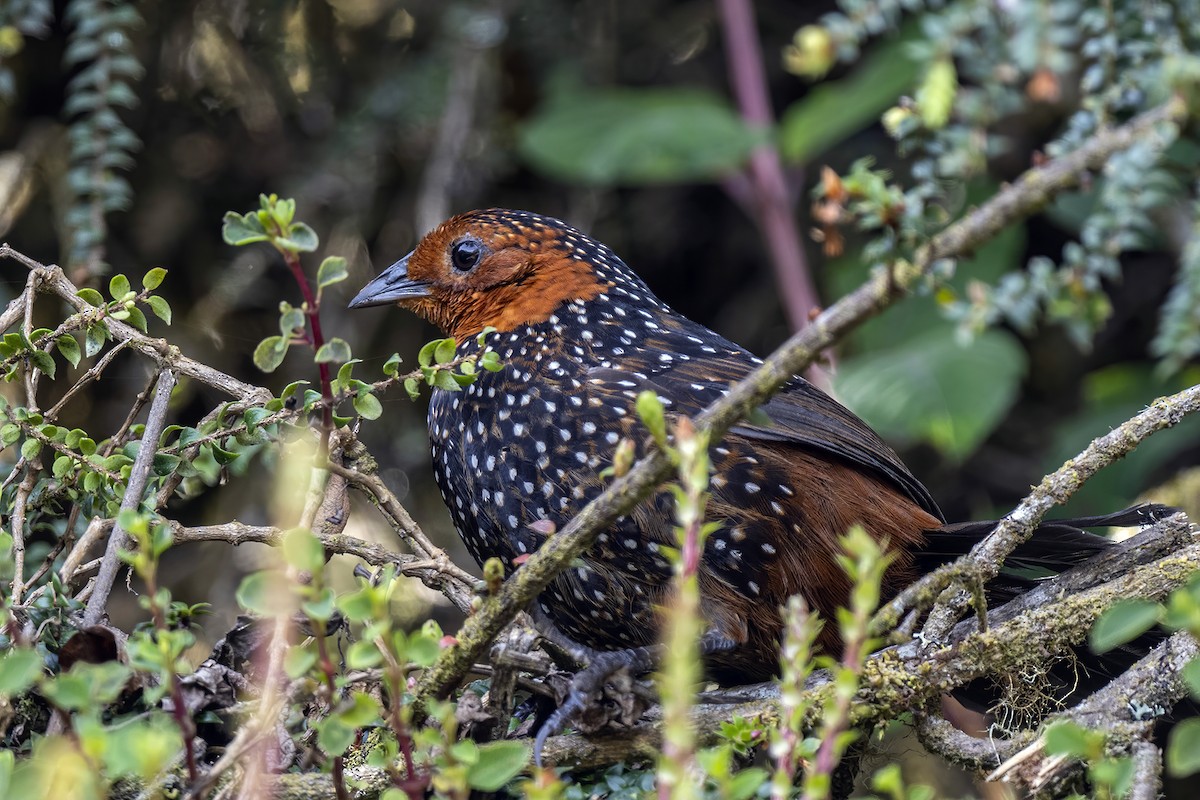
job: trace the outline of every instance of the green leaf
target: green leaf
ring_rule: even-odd
[[[638,394],[636,401],[636,411],[644,424],[660,447],[665,446],[667,442],[667,434],[664,408],[657,394],[651,390],[644,390]]]
[[[11,750],[0,750],[0,797],[10,797],[15,796],[9,792],[13,784],[13,778],[15,767],[15,753]]]
[[[433,380],[433,386],[442,390],[456,392],[462,390],[452,373],[445,370],[438,370],[435,374]]]
[[[343,755],[354,741],[356,734],[356,729],[346,724],[336,717],[331,716],[317,722],[318,734],[318,743],[321,749],[327,754],[335,757]]]
[[[434,340],[424,344],[418,353],[418,364],[423,367],[431,366],[433,360],[434,352],[442,340]]]
[[[291,598],[292,588],[282,573],[276,572],[261,571],[245,576],[236,593],[237,602],[245,609],[264,616],[275,616],[282,613],[291,613],[294,609]]]
[[[272,412],[265,408],[261,407],[255,407],[246,410],[243,416],[243,421],[249,430],[253,432],[260,426],[263,421],[272,416]]]
[[[759,787],[768,782],[769,778],[767,771],[759,767],[752,767],[739,772],[730,780],[725,798],[729,800],[747,800],[755,794]]]
[[[176,757],[183,745],[181,732],[169,715],[155,710],[146,720],[138,719],[105,729],[103,735],[108,740],[103,755],[106,774],[112,776],[136,776],[145,782],[160,775]]]
[[[55,478],[60,480],[71,473],[75,460],[66,454],[57,456],[52,467],[52,473]]]
[[[68,334],[60,337],[55,340],[55,345],[60,354],[74,367],[77,366],[81,359],[81,350],[78,342],[73,336]]]
[[[343,339],[335,337],[330,340],[321,346],[316,353],[314,359],[315,363],[338,363],[347,361],[352,358],[352,353],[349,344]]]
[[[304,327],[305,323],[305,316],[303,311],[285,302],[280,302],[280,330],[281,334],[287,337],[291,337],[298,330]]]
[[[148,330],[148,322],[143,312],[135,306],[132,306],[127,309],[127,321],[133,326],[145,334]]]
[[[168,302],[160,296],[152,295],[146,298],[146,302],[157,317],[169,326],[172,320],[172,311]]]
[[[947,55],[933,61],[929,66],[920,86],[916,90],[915,97],[917,108],[926,127],[931,130],[937,130],[945,126],[949,121],[958,86],[957,73],[952,59]]]
[[[253,355],[254,364],[262,371],[268,373],[273,372],[282,362],[287,353],[288,341],[281,336],[269,336],[262,340],[256,348]]]
[[[958,345],[948,331],[933,331],[914,337],[888,349],[842,359],[834,385],[842,402],[888,439],[928,442],[956,461],[964,460],[998,424],[1015,397],[1026,366],[1025,353],[1010,333],[994,330],[983,333],[967,345]]]
[[[178,466],[181,460],[179,456],[165,453],[157,453],[153,456],[152,469],[154,475],[160,477],[166,476],[172,474]]]
[[[1073,722],[1061,721],[1053,724],[1047,728],[1044,735],[1046,752],[1051,755],[1066,755],[1082,758],[1087,756],[1091,748],[1091,738],[1086,730]]]
[[[405,389],[410,398],[414,401],[420,397],[421,390],[419,381],[415,378],[406,378],[403,383]]]
[[[75,294],[93,306],[99,307],[105,305],[105,301],[102,294],[98,291],[92,288],[81,288]]]
[[[84,351],[87,357],[91,357],[97,354],[103,347],[109,335],[109,330],[105,322],[99,321],[90,325],[86,329]]]
[[[127,278],[122,274],[116,274],[110,279],[109,286],[109,292],[111,297],[115,300],[123,300],[131,291],[131,287]]]
[[[332,589],[325,587],[317,592],[315,596],[301,604],[302,611],[314,621],[327,622],[333,617],[335,608],[335,596]]]
[[[288,227],[288,232],[286,236],[276,237],[272,242],[278,247],[297,252],[312,252],[318,247],[319,240],[314,230],[305,223],[294,223]]]
[[[515,741],[496,741],[478,747],[478,760],[467,769],[467,783],[474,790],[486,792],[497,792],[525,769],[529,762],[530,748],[526,743]]]
[[[23,443],[21,449],[21,455],[27,460],[34,460],[41,452],[43,447],[41,441],[33,438],[27,438]]]
[[[318,654],[313,647],[293,646],[286,653],[284,661],[284,670],[289,678],[296,679],[308,673],[317,662]]]
[[[227,245],[242,246],[257,242],[267,241],[269,238],[256,213],[252,212],[242,215],[232,212],[227,212],[223,218],[222,236]]]
[[[40,350],[33,350],[31,353],[31,360],[36,368],[46,374],[49,378],[54,379],[56,372],[56,364],[51,355],[47,352]]]
[[[455,357],[457,344],[454,338],[446,338],[437,343],[434,352],[433,360],[440,364],[444,364],[452,361]]]
[[[1188,776],[1200,770],[1200,718],[1193,717],[1182,721],[1171,730],[1168,741],[1166,757],[1167,771],[1170,776],[1179,778]]]
[[[323,569],[325,562],[325,551],[319,539],[308,528],[294,528],[284,533],[282,538],[281,547],[285,561],[295,569],[312,573],[318,573]]]
[[[855,66],[853,72],[838,80],[824,82],[810,89],[801,100],[788,107],[781,118],[779,141],[782,154],[787,160],[798,163],[808,163],[833,145],[846,140],[850,135],[875,123],[882,112],[895,103],[900,96],[910,91],[918,76],[919,64],[907,55],[908,36],[872,46],[867,56]]]
[[[383,662],[383,658],[378,648],[372,641],[359,640],[351,644],[347,650],[346,655],[347,667],[354,669],[368,669],[376,667]]]
[[[519,149],[523,157],[536,169],[556,179],[593,185],[636,184],[713,180],[745,164],[753,148],[767,140],[764,132],[750,129],[725,99],[713,93],[692,89],[614,89],[592,90],[576,87],[558,93],[521,131]]]
[[[365,393],[354,397],[352,402],[356,412],[362,417],[369,420],[374,420],[379,418],[382,413],[382,406],[379,400],[373,394]]]
[[[350,703],[339,707],[337,714],[345,723],[356,728],[360,728],[378,721],[380,712],[380,707],[377,701],[367,693],[356,691],[351,694]]]
[[[1146,600],[1129,599],[1120,601],[1102,613],[1095,623],[1089,635],[1089,645],[1094,653],[1103,653],[1132,640],[1144,633],[1157,622],[1161,611],[1159,604]]]
[[[43,659],[35,650],[26,648],[13,648],[8,650],[0,660],[0,696],[11,698],[25,691],[42,674]]]
[[[384,364],[382,370],[383,374],[388,377],[397,377],[399,366],[402,360],[398,353],[393,353]]]
[[[1181,675],[1189,690],[1193,698],[1200,699],[1200,658],[1195,658],[1183,667]]]
[[[142,282],[144,289],[153,291],[152,290],[156,289],[161,285],[167,274],[167,270],[160,267],[156,267],[147,272],[143,277]]]
[[[319,267],[317,279],[319,288],[323,288],[348,279],[347,261],[344,257],[332,256],[324,259]]]

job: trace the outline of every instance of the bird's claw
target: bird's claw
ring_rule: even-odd
[[[572,722],[584,732],[596,731],[613,721],[626,725],[633,725],[644,710],[645,705],[633,692],[633,674],[646,671],[654,665],[647,663],[650,655],[645,648],[595,653],[589,665],[576,674],[562,703],[539,728],[534,740],[533,752],[535,764],[542,767],[542,751],[547,740]],[[595,716],[583,713],[607,700],[615,701]]]

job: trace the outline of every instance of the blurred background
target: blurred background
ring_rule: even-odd
[[[1108,4],[1114,62],[1096,79],[1087,2],[959,4],[959,12],[900,13],[901,3],[847,2],[836,19],[834,2],[695,0],[176,0],[133,4],[114,0],[0,1],[0,238],[37,261],[60,263],[80,285],[104,285],[108,274],[165,267],[175,323],[150,328],[195,358],[272,391],[315,373],[307,355],[295,350],[276,373],[263,376],[250,361],[256,342],[277,331],[279,301],[300,302],[282,260],[266,248],[231,248],[220,240],[223,213],[256,209],[260,192],[290,197],[322,242],[306,263],[312,273],[326,254],[347,257],[352,278],[325,293],[324,332],[350,341],[367,378],[395,351],[409,363],[436,331],[394,308],[347,313],[345,303],[370,277],[409,251],[423,232],[452,213],[489,205],[522,208],[559,217],[608,243],[674,308],[765,356],[808,317],[808,283],[820,305],[834,301],[866,277],[878,236],[834,229],[814,206],[814,191],[828,198],[822,168],[844,175],[867,155],[899,185],[932,185],[941,219],[952,219],[1042,158],[1049,143],[1079,127],[1081,109],[1113,122],[1151,103],[1120,65],[1123,30],[1159,42],[1179,9],[1160,19],[1125,3]],[[1046,304],[1057,321],[1039,324],[1033,312],[1000,314],[986,330],[964,337],[964,308],[978,308],[985,288],[1046,258],[1059,261],[1103,198],[1100,179],[980,249],[947,289],[920,296],[867,325],[839,347],[825,373],[839,397],[885,433],[953,520],[1003,514],[1048,470],[1159,395],[1196,381],[1195,351],[1180,347],[1165,368],[1160,320],[1195,223],[1187,195],[1193,188],[1198,148],[1185,135],[1153,175],[1162,197],[1112,268],[1085,283],[1076,306]],[[424,404],[392,392],[382,418],[362,429],[390,484],[426,531],[468,565],[430,478]],[[1167,483],[1176,503],[1196,496],[1178,476],[1200,459],[1198,427],[1186,422],[1091,482],[1068,511],[1112,511]],[[227,628],[238,578],[259,556],[211,544],[175,554],[176,598],[217,603],[211,632]],[[245,475],[172,509],[185,523],[269,522],[267,469]],[[146,378],[139,360],[129,356],[72,414],[97,439],[117,428]],[[921,92],[936,90],[951,69],[949,124],[900,157],[894,138]],[[767,218],[750,158],[764,143],[773,152],[796,253]],[[185,385],[176,400],[176,422],[192,424],[223,398]],[[25,281],[25,268],[7,262],[0,273],[0,295],[12,296]],[[356,534],[391,541],[364,508],[352,521]],[[939,173],[921,171],[943,139]]]

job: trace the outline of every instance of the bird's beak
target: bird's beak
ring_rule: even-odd
[[[358,293],[348,305],[351,309],[382,305],[405,299],[426,297],[430,294],[428,282],[411,280],[408,274],[408,263],[413,253],[410,253],[379,274]]]

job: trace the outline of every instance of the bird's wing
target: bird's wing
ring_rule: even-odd
[[[770,422],[746,421],[732,428],[728,436],[793,446],[831,457],[879,477],[939,520],[945,520],[928,490],[909,471],[897,455],[865,422],[803,378],[796,377],[761,408]],[[619,392],[628,398],[645,389],[652,389],[669,402],[666,411],[693,416],[722,395],[732,383],[739,381],[755,366],[755,360],[747,351],[706,331],[716,353],[680,353],[669,361],[661,361],[637,371],[616,367],[595,368],[587,373],[594,379],[593,390]],[[680,351],[677,340],[651,343],[667,349],[671,343]]]

